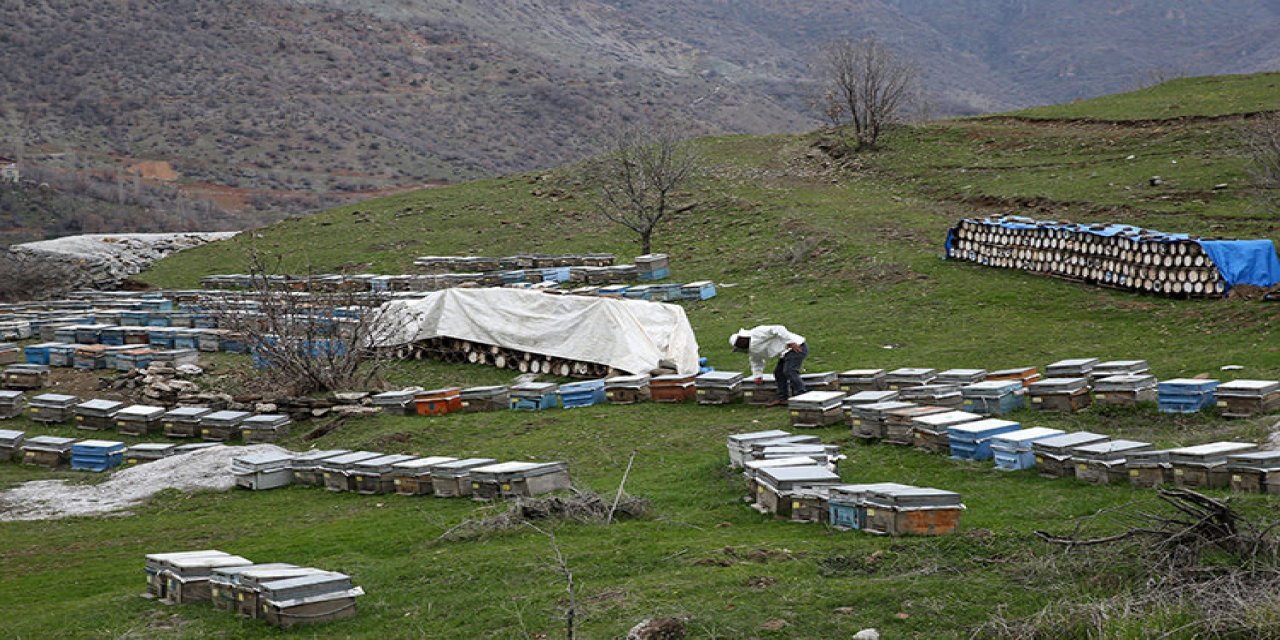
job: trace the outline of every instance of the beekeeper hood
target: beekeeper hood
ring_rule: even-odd
[[[729,343],[735,351],[746,351],[747,349],[738,344],[740,340],[745,339],[749,340],[751,332],[748,329],[742,328],[730,336]]]

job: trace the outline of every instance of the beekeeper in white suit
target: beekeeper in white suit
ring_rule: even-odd
[[[774,370],[778,398],[769,406],[784,405],[789,397],[804,393],[806,389],[800,375],[801,366],[808,353],[808,348],[804,337],[789,331],[786,327],[779,325],[762,325],[750,330],[741,329],[730,337],[730,343],[734,350],[748,353],[752,376],[758,384],[762,381],[765,367],[768,359],[779,358]]]

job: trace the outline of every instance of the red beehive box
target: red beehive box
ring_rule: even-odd
[[[697,391],[693,376],[671,375],[665,375],[652,378],[650,385],[651,399],[656,402],[664,402],[673,403],[694,401],[697,397]]]
[[[450,412],[462,410],[461,387],[450,387],[420,392],[413,397],[417,414],[421,416],[437,416],[446,414]]]

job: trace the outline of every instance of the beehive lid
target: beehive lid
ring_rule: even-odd
[[[915,403],[900,401],[892,401],[861,405],[853,405],[852,408],[855,413],[862,416],[882,416],[892,411],[919,406]]]
[[[523,475],[534,471],[557,470],[564,467],[563,463],[554,462],[542,463],[522,461],[510,461],[473,468],[471,471],[473,475]]]
[[[198,550],[194,551],[156,553],[145,555],[145,563],[153,567],[157,567],[163,565],[172,561],[186,558],[205,557],[230,557],[232,554],[217,550]]]
[[[955,413],[952,409],[934,406],[912,406],[888,412],[888,415],[896,417],[914,419],[918,417],[923,417],[931,415],[939,415],[947,413]]]
[[[101,399],[94,399],[77,404],[75,408],[79,411],[107,412],[119,409],[124,406],[123,403],[111,400]]]
[[[73,445],[73,450],[80,449],[94,449],[117,450],[124,451],[126,444],[118,441],[112,441],[91,439],[75,442]]]
[[[330,573],[321,569],[307,567],[287,566],[269,568],[262,565],[254,565],[239,573],[239,580],[242,585],[256,586],[262,583],[310,575]]]
[[[511,392],[543,394],[554,392],[557,388],[556,383],[540,382],[529,382],[515,385],[510,388]]]
[[[746,461],[743,466],[749,474],[768,468],[792,466],[811,466],[815,463],[813,456],[791,456],[785,457]]]
[[[769,446],[774,446],[816,443],[820,442],[819,436],[804,434],[791,434],[784,436],[752,441],[749,443],[753,450]]]
[[[975,383],[982,380],[988,375],[988,371],[984,369],[951,369],[940,372],[937,376],[937,380],[960,382],[967,384]]]
[[[815,407],[826,408],[840,405],[842,400],[846,397],[846,393],[833,391],[810,391],[805,393],[789,398],[789,403],[791,407]]]
[[[652,383],[664,382],[669,383],[675,383],[692,382],[696,376],[677,374],[669,374],[653,377],[651,380]]]
[[[458,458],[443,456],[429,456],[397,463],[392,465],[395,470],[412,471],[420,470],[447,462],[455,461]]]
[[[163,415],[167,411],[162,407],[143,405],[131,405],[122,409],[117,413],[116,417],[122,419],[142,419],[147,420],[156,419]]]
[[[876,491],[892,491],[909,489],[913,486],[903,484],[887,482],[883,483],[853,484],[836,485],[829,488],[829,494],[832,500],[844,499],[856,503],[869,494]]]
[[[703,281],[696,281],[687,283],[682,286],[682,288],[696,289],[700,289],[714,284],[714,281],[705,280]]]
[[[1080,358],[1076,359],[1066,359],[1058,361],[1047,366],[1047,369],[1061,369],[1084,370],[1091,369],[1100,362],[1100,358]]]
[[[1073,378],[1048,378],[1032,383],[1028,386],[1029,391],[1033,393],[1073,393],[1085,389],[1088,385],[1088,379],[1080,377]]]
[[[789,431],[775,430],[762,431],[729,435],[727,439],[729,443],[736,444],[744,444],[761,440],[768,440],[792,435]]]
[[[909,387],[903,388],[900,392],[903,399],[926,399],[943,398],[960,395],[960,386],[953,384],[929,384],[913,387]]]
[[[1110,459],[1132,455],[1136,452],[1148,451],[1151,447],[1150,443],[1145,442],[1119,439],[1105,442],[1083,445],[1074,449],[1073,454],[1079,458],[1100,459]]]
[[[249,412],[225,410],[210,413],[201,417],[202,420],[207,420],[211,422],[234,422],[241,421],[251,416]]]
[[[0,441],[11,441],[24,436],[25,432],[16,430],[0,429]]]
[[[193,443],[178,445],[176,448],[175,452],[181,454],[216,447],[225,446],[215,442],[203,442],[201,443]]]
[[[742,372],[726,371],[711,371],[697,376],[694,381],[701,386],[731,386],[740,383],[743,378]]]
[[[299,463],[310,462],[316,462],[346,454],[351,453],[351,450],[339,449],[333,450],[313,450],[296,454],[294,457],[294,466],[297,467]]]
[[[248,417],[242,422],[242,426],[249,427],[273,428],[291,423],[289,416],[281,414],[260,414]]]
[[[937,413],[920,416],[913,419],[913,423],[928,427],[946,427],[951,425],[977,421],[984,419],[982,415],[961,411],[951,411],[944,413]]]
[[[899,380],[906,379],[921,379],[936,376],[936,370],[931,368],[899,368],[886,373],[887,377],[891,377]]]
[[[382,457],[386,454],[376,452],[364,451],[356,451],[340,455],[326,458],[321,461],[325,466],[334,465],[351,465],[358,462]]]
[[[24,392],[12,390],[0,390],[0,402],[12,403],[14,401],[20,398],[24,397]]]
[[[495,386],[488,386],[474,387],[463,389],[460,393],[460,397],[466,399],[470,399],[500,396],[508,392],[508,387],[504,385],[499,385]]]
[[[875,490],[866,495],[867,502],[872,503],[888,504],[900,508],[942,507],[952,506],[957,507],[961,506],[961,496],[955,492],[925,487],[908,487],[906,488],[884,488]]]
[[[802,380],[807,384],[818,384],[829,383],[837,380],[837,373],[833,371],[827,371],[825,372],[819,372],[803,374],[801,376]]]
[[[1213,390],[1219,383],[1215,380],[1186,378],[1176,378],[1159,382],[1158,387],[1160,393],[1173,392],[1206,393]]]
[[[164,414],[164,418],[170,418],[177,419],[181,418],[192,419],[198,419],[213,412],[212,409],[205,407],[178,407]]]
[[[1146,360],[1115,360],[1100,363],[1095,366],[1095,370],[1133,372],[1144,371],[1150,369]]]
[[[177,449],[177,444],[167,443],[138,443],[128,447],[128,452],[132,453],[136,452],[159,453],[170,453]]]
[[[898,391],[884,390],[886,391],[862,391],[848,396],[845,401],[845,404],[855,405],[872,404],[888,402],[895,400],[901,395]]]
[[[371,397],[371,401],[375,404],[379,405],[388,404],[401,404],[410,400],[417,394],[423,391],[422,387],[409,387],[403,389],[395,390],[376,394]]]
[[[1095,381],[1095,392],[1122,391],[1130,391],[1156,387],[1157,381],[1155,376],[1147,374],[1124,374],[1102,377]]]
[[[829,455],[838,451],[838,445],[828,445],[817,443],[806,443],[804,444],[790,444],[768,445],[752,451],[752,456],[760,458],[776,458],[783,457]]]
[[[462,391],[460,387],[447,387],[422,391],[417,393],[414,397],[442,398],[458,394]],[[525,383],[530,385],[539,384],[550,384],[548,383]],[[516,385],[520,387],[525,385]]]
[[[1257,445],[1250,443],[1223,441],[1194,446],[1175,449],[1170,452],[1170,460],[1176,462],[1210,462],[1223,459],[1228,455],[1248,452],[1256,449]]]
[[[996,398],[1015,393],[1022,388],[1022,384],[1016,381],[1002,380],[987,380],[965,386],[961,388],[962,395],[969,397],[983,397]]]
[[[200,555],[171,558],[164,560],[168,565],[179,571],[195,569],[211,569],[223,567],[250,565],[254,563],[240,556],[225,555]]]
[[[867,379],[874,379],[886,375],[885,369],[853,369],[844,371],[839,374],[839,380],[843,380],[855,381]]]
[[[235,583],[237,578],[242,574],[248,571],[260,571],[276,569],[288,569],[297,568],[296,565],[285,563],[265,563],[263,564],[257,564],[223,567],[215,568],[211,573],[211,580],[229,584]]]
[[[618,376],[605,379],[605,387],[628,388],[636,388],[649,384],[650,376],[646,375],[634,375],[632,376]]]
[[[293,459],[292,453],[287,452],[263,452],[237,457],[232,459],[232,463],[250,467],[257,467],[283,463],[287,466]]]
[[[31,404],[41,406],[70,406],[78,403],[78,398],[74,396],[48,393],[35,396],[30,399]]]
[[[994,419],[986,419],[973,422],[964,423],[950,426],[948,431],[955,432],[963,432],[978,435],[998,430],[1015,430],[1020,427],[1020,423],[1006,420]]]
[[[1109,439],[1109,436],[1085,431],[1067,433],[1039,440],[1034,443],[1035,450],[1039,451],[1060,452]]]
[[[993,371],[989,375],[990,378],[1023,378],[1034,377],[1038,372],[1037,367],[1017,367]]]
[[[284,596],[293,597],[301,597],[349,589],[351,585],[350,577],[344,574],[333,572],[324,572],[259,583],[260,590],[267,598]]]
[[[604,388],[604,379],[591,380],[561,384],[557,390],[562,393],[571,393],[592,392]]]
[[[484,458],[468,458],[464,459],[440,463],[432,467],[433,472],[454,473],[464,471],[468,471],[472,469],[496,463],[496,459]]]
[[[1228,464],[1233,467],[1248,468],[1273,469],[1280,468],[1280,451],[1272,450],[1229,455],[1227,458]]]
[[[390,469],[393,465],[415,459],[416,456],[401,454],[390,454],[356,461],[351,463],[351,468],[363,471],[373,471],[385,469]]]
[[[835,483],[839,481],[839,476],[824,466],[814,465],[810,466],[790,466],[760,469],[760,478],[776,486],[785,484],[808,483]]]
[[[1232,396],[1262,397],[1280,390],[1280,381],[1262,380],[1236,380],[1223,383],[1216,388],[1219,395]]]
[[[24,440],[23,448],[30,449],[39,449],[64,451],[70,448],[77,439],[53,436],[35,436]]]
[[[1043,427],[1032,427],[1015,431],[1000,434],[993,436],[994,440],[1010,442],[1031,442],[1045,438],[1064,434],[1063,430]]]

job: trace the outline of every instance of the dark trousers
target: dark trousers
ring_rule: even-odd
[[[779,359],[774,371],[777,390],[778,400],[785,400],[794,395],[798,395],[806,392],[806,388],[800,376],[800,371],[804,360],[808,353],[807,343],[801,345],[800,351],[793,351],[789,350]]]

